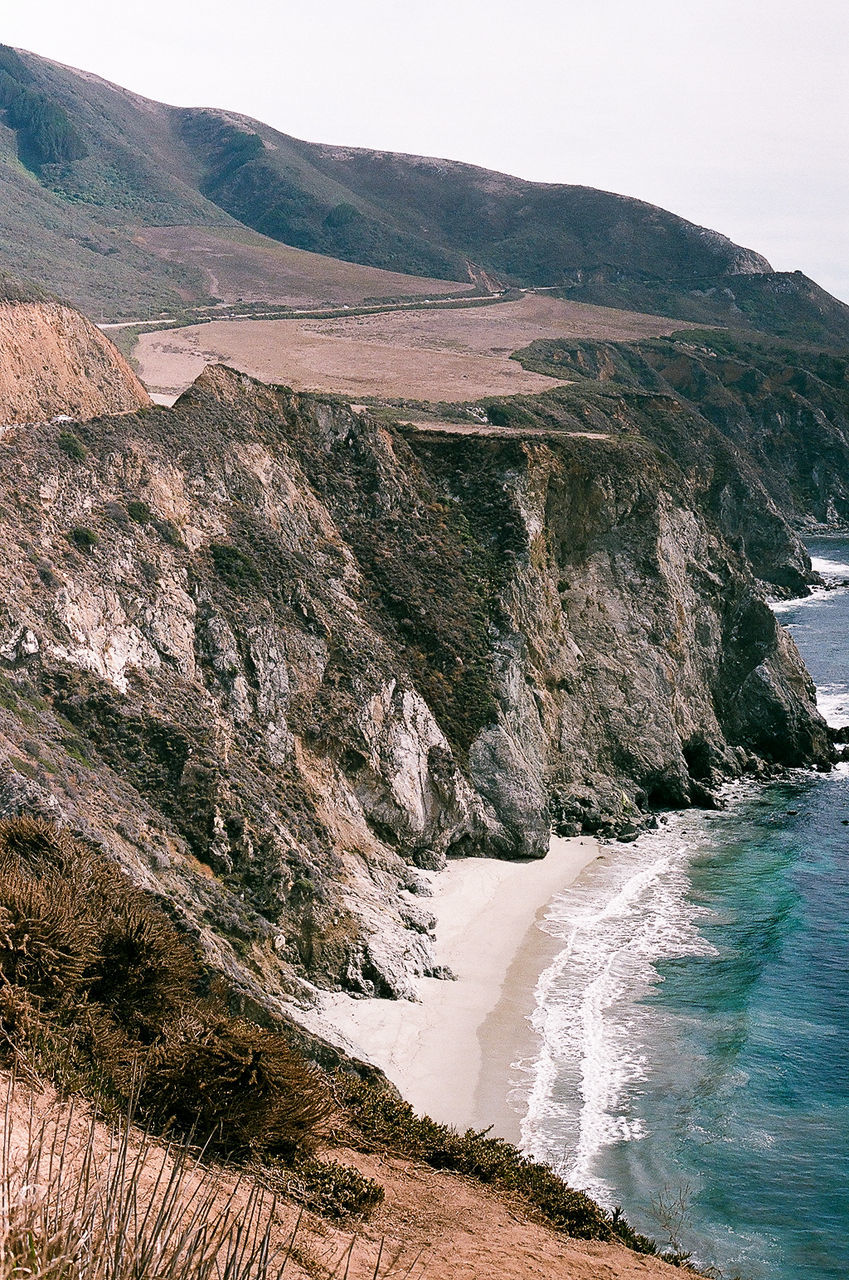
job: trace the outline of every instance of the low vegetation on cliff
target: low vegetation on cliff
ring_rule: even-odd
[[[31,1055],[38,1066],[48,1067],[64,1087],[99,1096],[103,1104],[125,1112],[133,1106],[161,1131],[190,1135],[208,1150],[234,1155],[292,1153],[313,1148],[332,1114],[332,1102],[317,1072],[290,1048],[283,1037],[229,1015],[223,995],[208,987],[192,946],[151,898],[128,881],[126,874],[100,853],[46,821],[24,816],[0,823],[0,1026],[8,1066]]]
[[[150,1249],[164,1255],[162,1275],[180,1274],[203,1280],[214,1254],[243,1251],[240,1275],[265,1275],[261,1201],[250,1203],[241,1229],[206,1173],[191,1191],[207,1205],[202,1234],[178,1203],[189,1179],[188,1143],[201,1148],[203,1161],[215,1156],[260,1170],[260,1182],[317,1213],[339,1219],[369,1215],[384,1199],[380,1185],[344,1162],[314,1158],[316,1148],[334,1138],[461,1173],[516,1199],[547,1225],[572,1237],[606,1241],[616,1238],[641,1252],[656,1253],[656,1245],[562,1181],[551,1169],[528,1159],[507,1143],[470,1130],[464,1134],[417,1115],[384,1084],[370,1083],[349,1069],[329,1075],[305,1059],[280,1030],[267,1030],[230,1013],[224,984],[201,966],[196,949],[151,896],[132,885],[126,874],[99,851],[48,821],[23,816],[0,823],[0,1065],[25,1079],[46,1072],[63,1093],[92,1099],[106,1117],[135,1116],[152,1131],[178,1140],[158,1219],[127,1225],[126,1262],[107,1259],[109,1216],[102,1216],[103,1193],[119,1218],[142,1188],[151,1143],[122,1134],[103,1187],[92,1157],[99,1138],[90,1126],[80,1167],[70,1159],[56,1162],[37,1221],[27,1218],[19,1195],[8,1195],[15,1173],[8,1160],[1,1175],[7,1218],[0,1260],[3,1275],[16,1275],[23,1238],[31,1232],[30,1255],[44,1265],[62,1237],[88,1277],[132,1275],[130,1260]],[[25,1158],[54,1166],[45,1138]],[[6,1144],[11,1141],[10,1101],[6,1101]]]

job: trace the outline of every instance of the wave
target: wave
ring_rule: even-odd
[[[814,587],[808,596],[786,600],[768,601],[769,606],[774,614],[778,615],[794,611],[799,608],[819,604],[833,596],[839,588],[823,586],[825,587]]]
[[[829,725],[836,727],[845,726],[849,721],[849,685],[842,683],[836,683],[817,687],[817,707],[820,713]]]
[[[811,563],[814,571],[827,578],[836,578],[842,581],[849,581],[849,564],[821,557],[811,556]]]
[[[617,844],[615,862],[598,862],[551,904],[543,927],[564,941],[565,947],[538,980],[532,1024],[542,1043],[535,1059],[514,1065],[524,1079],[525,1114],[521,1127],[523,1148],[530,1154],[560,1168],[572,1185],[587,1189],[606,1203],[614,1191],[594,1176],[599,1152],[614,1143],[637,1141],[646,1134],[642,1122],[630,1109],[634,1088],[645,1078],[649,1051],[655,1033],[645,1021],[653,1015],[638,1002],[662,979],[655,964],[666,958],[717,954],[698,930],[699,919],[707,913],[689,900],[686,870],[697,842],[682,838],[695,823],[691,815],[675,815],[660,833],[642,837],[624,850]]]
[[[821,603],[838,593],[843,594],[849,587],[849,563],[823,557],[811,556],[812,568],[826,581],[824,586],[813,587],[808,595],[787,600],[778,600],[768,601],[770,607],[776,615],[791,612],[801,607],[808,607]]]

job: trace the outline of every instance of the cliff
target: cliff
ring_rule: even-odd
[[[731,544],[691,478],[651,442],[627,432],[522,431],[468,436],[400,429],[337,402],[264,386],[225,368],[210,368],[172,410],[149,408],[62,428],[44,422],[7,431],[2,442],[3,578],[0,813],[33,807],[60,817],[116,853],[134,877],[160,894],[254,1009],[310,999],[311,983],[382,995],[406,995],[416,974],[432,972],[431,923],[418,870],[459,854],[543,855],[551,826],[632,835],[658,806],[708,802],[720,778],[832,758],[812,686],[791,640],[776,625],[742,548]]]
[[[104,335],[80,313],[54,300],[0,301],[0,425],[38,421],[60,415],[86,419],[105,413],[128,413],[150,403],[148,395],[122,355]]]
[[[621,418],[625,405],[632,427],[676,458],[698,486],[703,498],[731,537],[740,542],[759,576],[776,588],[799,593],[810,570],[787,528],[845,527],[849,519],[849,361],[845,355],[781,341],[756,343],[726,331],[706,330],[640,343],[536,342],[516,355],[525,368],[573,379],[569,392],[538,399],[523,410],[528,421],[549,420],[551,413],[567,414],[574,399],[596,406],[608,418]]]

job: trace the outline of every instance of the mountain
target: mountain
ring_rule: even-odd
[[[237,242],[249,227],[265,240],[394,273],[423,276],[435,290],[438,281],[559,288],[572,298],[806,339],[827,345],[849,344],[849,309],[799,273],[774,273],[765,259],[720,235],[642,201],[578,186],[533,183],[456,162],[302,142],[241,115],[215,110],[176,109],[150,101],[97,78],[22,52],[0,46],[0,226],[3,268],[61,293],[85,308],[129,316],[143,308],[208,303],[216,293],[204,249],[170,254],[147,233],[152,228],[211,228]],[[371,278],[363,296],[377,287]]]
[[[437,972],[424,893],[418,868],[440,870],[449,855],[543,856],[551,828],[634,836],[659,807],[710,803],[720,780],[792,764],[827,763],[834,755],[798,652],[765,603],[747,551],[755,526],[801,582],[811,571],[802,549],[775,509],[758,513],[759,490],[743,474],[714,483],[689,474],[639,430],[641,413],[614,401],[588,425],[578,404],[555,425],[427,432],[377,419],[337,400],[268,387],[219,366],[208,369],[172,409],[148,407],[86,421],[12,426],[3,436],[0,656],[0,815],[22,811],[57,816],[107,849],[170,901],[247,999],[264,1005],[307,996],[307,983],[370,994],[409,995],[415,976]]]

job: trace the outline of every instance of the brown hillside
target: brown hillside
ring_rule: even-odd
[[[325,1153],[379,1180],[386,1192],[385,1202],[370,1219],[338,1223],[304,1211],[284,1197],[259,1203],[259,1214],[273,1216],[269,1237],[272,1274],[276,1274],[294,1236],[294,1246],[286,1260],[285,1273],[295,1280],[328,1280],[345,1275],[351,1280],[489,1280],[647,1280],[671,1280],[693,1274],[670,1266],[655,1257],[641,1256],[619,1245],[571,1239],[531,1220],[521,1205],[502,1198],[468,1178],[398,1158],[367,1155],[345,1148]],[[90,1163],[95,1177],[105,1181],[120,1149],[107,1125],[92,1119],[86,1104],[76,1101],[72,1110],[57,1101],[52,1089],[16,1085],[5,1108],[0,1104],[0,1140],[8,1155],[2,1180],[10,1193],[7,1203],[20,1203],[27,1171],[26,1155],[39,1145],[43,1153],[62,1148],[62,1189],[55,1181],[58,1162],[44,1159],[38,1181],[43,1193],[60,1191],[59,1203],[76,1186],[90,1141],[95,1159]],[[176,1193],[165,1185],[179,1167],[179,1153],[133,1131],[128,1140],[126,1168],[143,1199],[173,1197],[170,1219],[178,1233],[191,1218],[194,1200],[200,1196],[210,1222],[222,1215],[235,1222],[257,1210],[254,1176],[220,1165],[206,1166],[189,1161],[180,1173]],[[34,1209],[38,1201],[38,1189],[30,1185],[29,1197]],[[7,1098],[8,1080],[0,1077],[0,1097]]]
[[[94,324],[71,308],[55,301],[0,303],[0,425],[41,421],[61,415],[87,420],[102,414],[132,412],[150,403],[146,392],[122,355]]]

